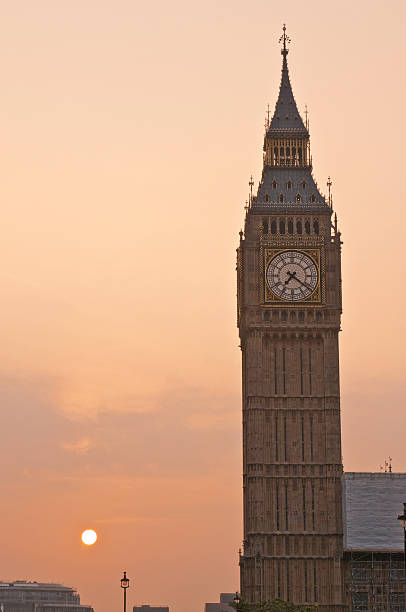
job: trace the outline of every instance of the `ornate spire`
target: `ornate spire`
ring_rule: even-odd
[[[281,82],[278,99],[275,107],[275,111],[268,128],[268,133],[277,132],[282,132],[284,133],[291,132],[294,137],[300,133],[301,135],[308,136],[308,132],[299,113],[293,94],[289,76],[287,61],[287,55],[289,50],[287,46],[292,40],[286,35],[286,26],[284,23],[283,28],[283,33],[279,40],[282,45],[281,53],[283,57]]]
[[[264,140],[264,166],[256,197],[250,195],[250,209],[277,210],[298,209],[303,210],[326,209],[328,204],[318,188],[312,175],[312,164],[310,152],[310,143],[307,118],[305,124],[300,115],[294,98],[289,76],[287,61],[289,38],[286,33],[286,27],[284,23],[283,33],[279,40],[281,44],[281,53],[283,57],[280,89],[273,116],[270,120],[268,112],[265,125],[266,132]]]

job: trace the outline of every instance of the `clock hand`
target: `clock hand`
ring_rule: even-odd
[[[292,273],[288,271],[287,272],[288,276],[289,274],[289,279],[286,281],[285,282],[286,285],[292,278],[297,281],[301,284],[306,288],[311,291],[312,289],[312,287],[306,283],[300,280],[296,275],[296,271]]]
[[[287,273],[289,276],[289,278],[285,281],[285,285],[287,285],[290,281],[291,280],[293,279],[291,278],[298,280],[296,277],[296,272],[290,273],[288,270]]]
[[[312,287],[306,283],[302,281],[298,278],[296,276],[295,280],[296,280],[300,283],[306,288],[309,290],[312,290]]]

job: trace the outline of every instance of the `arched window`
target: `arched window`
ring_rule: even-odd
[[[280,234],[285,234],[285,222],[284,220],[280,220],[279,227]]]
[[[297,202],[301,202],[301,198],[300,194],[297,194],[296,199]]]
[[[307,219],[305,222],[305,230],[306,234],[310,235],[310,221]]]
[[[264,313],[264,319],[265,321],[269,321],[270,319],[270,313],[267,309]]]
[[[267,192],[265,195],[265,201],[268,202],[269,200],[269,196]]]
[[[287,311],[283,310],[281,312],[281,320],[283,321],[287,321]]]
[[[301,164],[302,160],[302,148],[300,147],[298,149],[298,153],[299,161]]]
[[[271,234],[276,234],[277,232],[277,227],[276,222],[277,221],[273,220],[271,222]]]
[[[287,182],[287,187],[289,190],[292,186],[292,184],[290,180]]]
[[[303,311],[299,311],[298,316],[299,321],[304,321],[305,317],[305,313]]]
[[[315,234],[319,234],[319,223],[317,219],[315,220],[314,221],[313,226]]]
[[[284,155],[284,147],[280,147],[280,156],[283,157]]]
[[[281,204],[282,202],[283,204],[284,199],[283,194],[280,194],[279,200]]]
[[[286,150],[286,156],[290,157],[288,156],[290,156],[290,147],[287,147]]]
[[[264,234],[268,234],[268,221],[264,219],[263,222],[263,232]]]
[[[300,234],[302,234],[302,222],[301,220],[297,220],[297,224],[296,225],[297,229],[297,233]]]
[[[273,180],[272,184],[272,188],[275,189],[277,188],[277,184],[275,180]]]
[[[311,198],[311,202],[314,203],[316,200],[316,198],[314,194],[312,194],[310,200]]]
[[[296,155],[296,147],[292,147],[292,156],[295,157]]]
[[[305,189],[306,187],[306,183],[304,180],[302,183],[302,188]]]
[[[274,154],[277,159],[278,156],[278,148],[276,147],[274,147]]]
[[[294,220],[290,219],[288,221],[288,232],[289,234],[293,234],[293,221]]]

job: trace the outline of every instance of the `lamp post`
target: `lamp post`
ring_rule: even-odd
[[[398,515],[398,519],[401,523],[403,527],[404,533],[404,558],[405,576],[406,579],[406,502],[404,502],[403,505],[403,515]]]
[[[235,605],[235,609],[239,612],[239,605],[241,600],[238,592],[236,592],[234,598],[233,597],[233,602]]]
[[[127,578],[126,571],[123,572],[123,576],[121,579],[121,587],[123,590],[123,612],[126,612],[126,591],[129,586],[129,579]]]

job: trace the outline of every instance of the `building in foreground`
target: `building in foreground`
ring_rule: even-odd
[[[344,570],[344,582],[347,604],[352,612],[405,612],[404,534],[397,518],[406,500],[406,474],[388,473],[345,473],[343,479]]]
[[[74,589],[58,584],[21,581],[16,581],[12,582],[0,582],[0,612],[93,612],[93,607],[86,605],[81,605],[79,593]]]
[[[233,593],[220,593],[220,601],[216,603],[206,603],[205,605],[204,612],[235,612],[233,606],[232,608],[229,604],[233,602],[235,596],[235,592]]]
[[[147,604],[137,606],[133,606],[133,612],[169,612],[169,606],[151,606]]]

